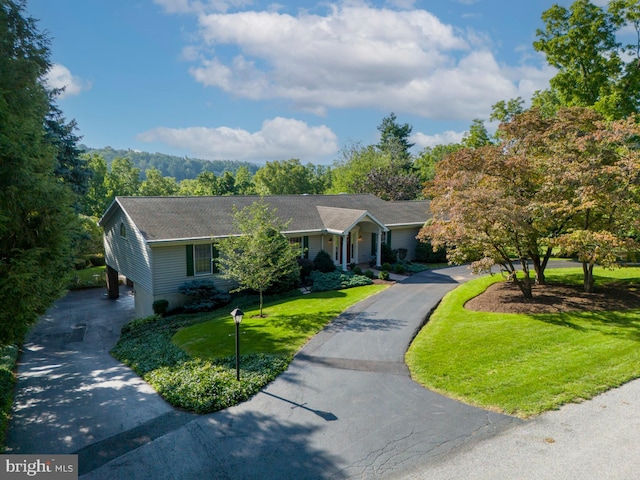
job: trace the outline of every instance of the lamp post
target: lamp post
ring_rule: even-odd
[[[243,318],[244,314],[239,308],[235,308],[231,313],[235,324],[236,350],[235,356],[236,358],[236,378],[238,382],[240,380],[239,357],[239,350],[240,346],[239,333],[240,335],[239,328],[240,324]]]

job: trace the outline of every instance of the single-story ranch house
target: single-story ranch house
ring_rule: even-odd
[[[169,309],[179,306],[186,300],[178,291],[179,286],[190,279],[210,278],[222,289],[231,289],[233,284],[220,276],[216,263],[215,240],[233,234],[233,208],[241,209],[262,198],[255,196],[222,196],[212,197],[194,196],[190,197],[117,197],[98,222],[104,229],[105,256],[109,297],[118,297],[118,275],[124,275],[134,288],[136,316],[143,317],[153,314],[153,302],[160,299],[169,300]],[[301,246],[301,255],[313,259],[319,251],[324,250],[332,256],[336,265],[346,270],[350,263],[366,263],[374,259],[379,266],[383,241],[394,249],[406,249],[409,261],[414,258],[417,233],[428,218],[429,206],[428,201],[402,201],[388,202],[371,195],[342,194],[338,195],[287,195],[262,197],[284,223],[290,222],[284,235]]]

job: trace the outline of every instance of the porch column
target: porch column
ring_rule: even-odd
[[[379,267],[382,265],[382,247],[381,249],[382,241],[382,230],[378,229],[377,241],[376,252],[376,266]]]
[[[106,272],[106,279],[108,295],[109,299],[115,299],[119,297],[118,271],[107,265]]]
[[[348,239],[348,235],[344,235],[343,237],[342,235],[342,269],[347,272],[347,267]]]

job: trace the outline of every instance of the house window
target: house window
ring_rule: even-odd
[[[308,235],[303,237],[288,237],[289,242],[292,246],[300,248],[300,255],[299,253],[300,258],[308,258],[309,240]]]
[[[194,245],[194,271],[195,275],[204,275],[212,273],[212,248],[211,244],[206,244],[202,245]]]
[[[381,243],[386,243],[387,239],[387,232],[381,232]]]
[[[121,221],[120,228],[120,237],[125,238],[127,238],[127,233],[125,224],[122,222]]]
[[[288,237],[289,244],[293,246],[294,247],[299,249],[299,256],[302,257],[304,252],[302,244],[302,237]]]

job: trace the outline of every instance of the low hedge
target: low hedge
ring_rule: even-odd
[[[372,280],[368,277],[364,275],[359,275],[352,272],[335,271],[328,273],[323,273],[319,271],[313,271],[310,276],[313,282],[311,289],[313,292],[318,292],[343,289],[372,284]]]

